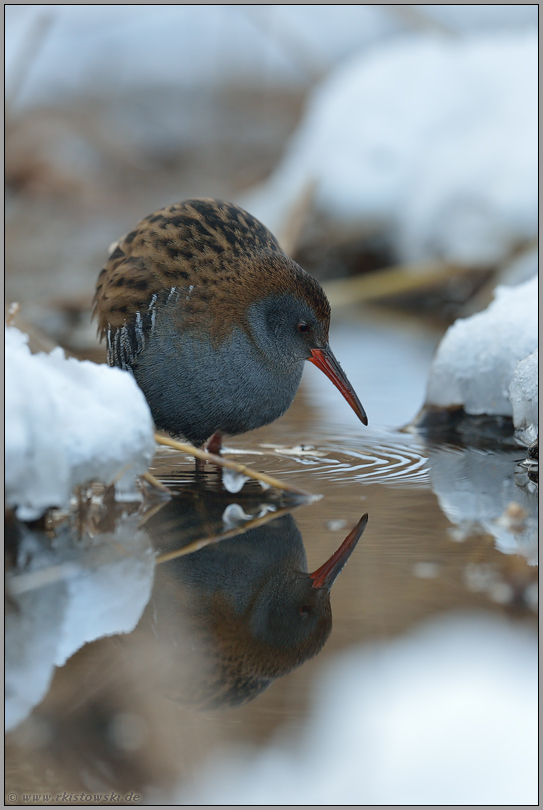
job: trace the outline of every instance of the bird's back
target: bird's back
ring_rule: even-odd
[[[214,200],[188,200],[164,208],[146,217],[116,244],[98,279],[92,312],[98,317],[98,327],[101,337],[135,321],[137,317],[154,305],[157,297],[169,294],[172,289],[194,287],[195,291],[190,298],[190,309],[197,310],[222,286],[231,287],[239,284],[241,291],[248,262],[257,255],[263,253],[284,255],[276,239],[258,220],[233,203]],[[232,262],[234,255],[238,261]]]

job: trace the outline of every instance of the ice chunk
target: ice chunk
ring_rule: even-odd
[[[510,396],[513,412],[513,420],[517,432],[516,436],[528,445],[538,437],[538,349],[526,358],[517,364],[510,386]]]
[[[27,336],[14,328],[6,328],[6,502],[17,509],[18,516],[24,520],[36,519],[50,506],[67,507],[73,487],[94,480],[109,484],[122,475],[125,490],[128,482],[147,469],[155,448],[151,415],[143,394],[129,373],[103,365],[67,358],[59,347],[48,354],[30,354]]]
[[[468,318],[457,320],[448,330],[439,346],[431,368],[426,397],[426,405],[441,407],[460,405],[470,414],[491,414],[513,416],[513,409],[510,397],[510,385],[518,363],[536,350],[538,342],[538,278],[534,277],[523,284],[513,287],[497,287],[495,299],[487,309]]]
[[[238,493],[243,487],[245,483],[249,478],[242,474],[225,467],[222,470],[222,481],[225,488],[232,493]]]

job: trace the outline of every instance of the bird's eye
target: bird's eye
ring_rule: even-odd
[[[308,323],[301,321],[298,325],[298,330],[303,333],[307,333],[310,329],[311,328]]]
[[[300,616],[303,618],[307,618],[311,611],[311,610],[310,606],[304,605],[300,607]]]

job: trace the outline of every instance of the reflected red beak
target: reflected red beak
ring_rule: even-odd
[[[312,588],[325,588],[329,591],[333,584],[355,547],[367,524],[369,515],[365,514],[336,551],[323,565],[314,572],[309,575],[313,581]]]
[[[337,387],[358,417],[364,425],[368,424],[367,416],[352,386],[329,347],[325,350],[319,349],[311,349],[311,356],[308,360],[319,368],[333,383]]]

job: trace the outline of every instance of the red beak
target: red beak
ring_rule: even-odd
[[[312,588],[325,588],[329,591],[333,584],[355,547],[366,526],[369,516],[365,514],[336,551],[323,565],[314,572],[309,575],[313,581]]]
[[[340,365],[329,348],[323,349],[311,349],[311,356],[308,360],[319,368],[333,383],[339,390],[364,425],[368,424],[367,416],[351,384],[347,378]]]

